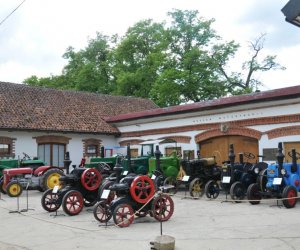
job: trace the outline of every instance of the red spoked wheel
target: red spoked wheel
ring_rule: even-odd
[[[62,202],[62,204],[64,212],[71,216],[76,215],[80,213],[84,206],[84,200],[82,195],[79,191],[73,190],[71,190],[64,195]]]
[[[41,200],[41,204],[44,209],[45,210],[49,212],[54,212],[58,210],[61,205],[61,200],[60,202],[59,196],[57,193],[53,193],[53,189],[48,189],[48,190],[44,192],[42,197]]]
[[[112,217],[112,213],[110,209],[110,207],[106,200],[103,200],[99,202],[95,205],[93,212],[95,219],[102,223],[108,222],[111,218]]]
[[[136,202],[141,203],[143,204],[148,202],[153,196],[155,192],[155,186],[152,179],[148,176],[144,175],[142,176],[137,176],[132,182],[130,188],[130,193],[132,197]]]
[[[128,227],[133,222],[134,218],[134,211],[132,207],[128,204],[126,203],[124,203],[119,205],[114,209],[113,214],[113,218],[116,225],[120,227]]]
[[[165,194],[162,194],[158,196],[152,201],[151,210],[152,213],[154,218],[158,221],[168,221],[173,214],[174,210],[174,203],[171,197],[170,196]]]
[[[97,169],[93,168],[89,168],[84,171],[81,176],[81,182],[84,188],[90,191],[96,190],[100,186],[102,179],[102,177],[100,173]]]

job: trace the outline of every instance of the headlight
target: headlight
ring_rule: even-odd
[[[284,175],[286,174],[286,170],[284,169],[285,168],[281,169],[281,174]]]
[[[259,172],[259,168],[255,168],[254,171],[255,174],[258,174]]]

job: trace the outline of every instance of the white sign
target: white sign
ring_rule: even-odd
[[[231,177],[229,176],[223,176],[222,183],[230,183]]]
[[[59,186],[55,185],[52,191],[52,193],[56,194],[58,192]]]
[[[153,174],[151,178],[153,180],[157,177]]]
[[[123,175],[127,175],[128,173],[128,171],[124,171],[123,174]]]
[[[183,181],[185,182],[188,181],[190,176],[183,176],[182,182]]]
[[[106,189],[104,189],[101,196],[102,199],[107,199],[110,193],[110,190]]]
[[[282,179],[283,178],[274,178],[273,181],[273,185],[281,185]]]

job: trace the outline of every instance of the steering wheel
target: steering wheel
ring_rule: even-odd
[[[107,163],[103,162],[99,163],[98,165],[101,171],[103,170],[106,171],[110,171],[111,170],[109,165]]]
[[[296,153],[296,160],[299,160],[300,158],[300,154],[298,152],[294,152]],[[293,158],[292,153],[292,151],[289,151],[288,154],[291,158]]]
[[[255,155],[252,153],[248,152],[244,152],[243,155],[245,157],[248,159],[255,159]]]
[[[24,152],[23,153],[24,157],[23,155],[23,160],[30,159],[30,156]]]

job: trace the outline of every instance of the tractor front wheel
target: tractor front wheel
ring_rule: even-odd
[[[189,191],[191,196],[195,198],[201,198],[199,197],[203,195],[203,185],[202,181],[198,178],[196,178],[192,180],[189,185]]]
[[[17,197],[21,195],[23,190],[23,189],[19,182],[15,181],[12,181],[7,185],[6,190],[7,194],[11,197]]]
[[[259,204],[261,199],[262,199],[262,197],[260,193],[259,185],[256,183],[254,183],[250,185],[247,190],[247,198],[252,205],[254,205]]]
[[[283,191],[282,198],[284,198],[283,203],[283,205],[287,208],[292,208],[296,205],[297,199],[297,191],[295,187],[291,186],[286,186]]]
[[[53,193],[53,189],[49,189],[43,193],[41,200],[41,204],[44,209],[45,210],[49,212],[54,212],[58,210],[61,205],[61,201],[60,201],[58,193]]]
[[[230,191],[230,195],[232,199],[236,201],[241,200],[243,200],[245,196],[245,192],[246,193],[244,185],[240,182],[234,182],[231,186]]]
[[[207,198],[212,199],[216,199],[218,196],[220,192],[220,189],[218,183],[215,181],[211,180],[207,182],[205,186],[205,193],[207,197]]]
[[[103,200],[99,202],[94,206],[93,212],[95,219],[102,223],[108,222],[111,218],[112,217],[112,213],[110,209],[110,205],[108,204],[106,200]]]

